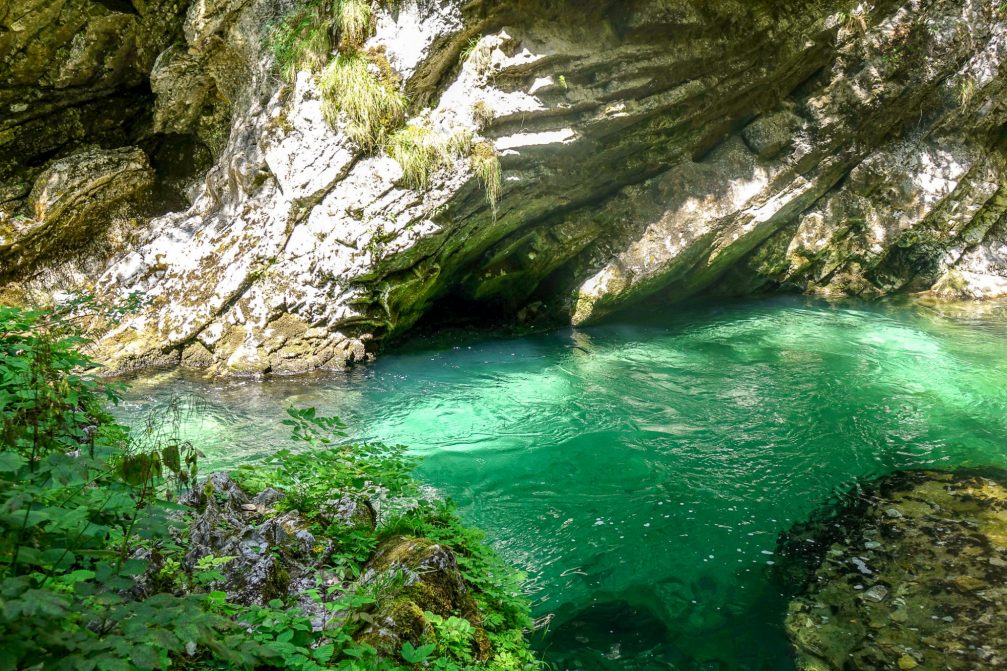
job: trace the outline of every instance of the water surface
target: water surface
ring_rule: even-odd
[[[1001,307],[953,314],[919,305],[830,304],[801,298],[776,299],[679,308],[604,326],[553,331],[516,338],[458,334],[419,342],[346,375],[206,382],[169,374],[137,380],[121,413],[131,423],[179,394],[190,410],[180,430],[208,453],[209,468],[231,465],[287,447],[282,413],[291,403],[342,416],[357,439],[406,444],[425,457],[419,476],[455,499],[468,523],[482,527],[504,557],[527,573],[536,616],[552,619],[538,643],[555,669],[793,669],[782,625],[786,588],[770,580],[778,533],[862,479],[902,468],[1005,465],[1004,437],[1007,426],[1007,319]]]

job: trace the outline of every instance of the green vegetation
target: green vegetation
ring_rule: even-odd
[[[976,81],[971,77],[965,76],[959,81],[958,90],[958,101],[962,107],[966,107],[973,101],[976,91]]]
[[[0,487],[0,669],[33,668],[103,669],[166,668],[171,657],[184,655],[190,649],[222,663],[240,664],[256,658],[260,647],[245,640],[232,622],[201,609],[201,596],[163,594],[139,603],[123,595],[147,566],[131,554],[139,542],[170,541],[171,480],[180,485],[196,474],[194,451],[171,441],[145,450],[105,413],[104,402],[117,400],[116,388],[98,383],[83,372],[94,364],[78,350],[86,343],[78,328],[80,318],[91,311],[88,302],[79,301],[51,313],[0,307]]]
[[[473,118],[480,129],[486,128],[495,117],[495,113],[488,103],[484,100],[480,99],[473,103],[472,110]]]
[[[500,189],[499,162],[489,143],[473,145],[470,133],[443,134],[418,124],[405,125],[408,102],[396,75],[380,50],[362,51],[363,45],[373,29],[374,8],[369,0],[311,0],[274,26],[270,35],[270,44],[282,75],[290,81],[302,70],[318,74],[325,119],[334,128],[341,122],[348,137],[364,152],[386,151],[403,168],[403,182],[411,188],[424,190],[429,187],[431,174],[452,164],[452,158],[468,156],[495,215]],[[488,52],[480,47],[480,39],[474,36],[462,51],[461,60],[480,59],[479,68],[488,63]],[[484,126],[492,117],[492,112],[484,102],[473,110],[477,123]],[[332,57],[337,46],[339,53]]]
[[[400,164],[403,170],[403,181],[413,189],[424,190],[428,188],[431,174],[437,170],[449,166],[453,157],[470,155],[472,144],[471,134],[465,133],[457,133],[450,137],[426,127],[414,124],[410,124],[391,135],[386,147],[389,155]]]
[[[359,53],[338,54],[324,69],[319,80],[324,101],[323,110],[329,123],[334,125],[341,114],[346,116],[346,131],[349,137],[363,149],[369,151],[383,146],[389,131],[404,122],[407,103],[405,97],[392,82],[378,74],[376,65]]]
[[[369,0],[309,0],[271,28],[269,42],[281,74],[290,81],[299,70],[319,74],[326,119],[334,127],[341,113],[346,115],[348,134],[365,152],[380,148],[388,131],[402,124],[407,103],[390,68],[379,53],[362,53],[362,46],[373,29],[373,9]],[[333,58],[333,53],[338,46],[339,54]]]
[[[487,198],[495,217],[497,203],[499,196],[502,182],[500,164],[496,151],[492,144],[484,141],[474,144],[470,158],[472,167],[486,193]]]
[[[368,0],[336,0],[335,7],[336,28],[341,36],[340,47],[345,50],[359,49],[370,34],[372,26],[372,9]]]
[[[313,409],[288,411],[292,437],[302,452],[279,451],[270,461],[238,469],[233,478],[247,491],[277,489],[279,499],[260,521],[295,510],[317,540],[333,550],[318,559],[327,579],[316,577],[317,588],[304,592],[326,615],[320,625],[299,608],[295,594],[273,599],[264,605],[240,605],[219,587],[235,557],[206,555],[187,563],[188,527],[199,511],[174,502],[197,478],[199,451],[153,427],[136,437],[109,417],[104,404],[118,400],[117,388],[97,382],[88,372],[95,364],[79,350],[88,342],[80,330],[80,318],[97,314],[83,299],[51,313],[0,307],[0,620],[0,669],[261,669],[274,668],[402,671],[416,666],[445,671],[485,669],[508,671],[538,668],[522,634],[531,623],[519,579],[445,503],[430,500],[410,474],[416,463],[400,448],[342,445],[344,425],[337,419],[317,417]],[[359,639],[376,610],[406,587],[405,575],[395,574],[386,582],[359,583],[357,579],[379,545],[407,533],[451,550],[478,606],[478,620],[470,613],[426,613],[422,630],[389,652]],[[320,513],[327,500],[346,496],[384,501],[393,514],[381,525],[358,526],[333,523]],[[218,496],[208,484],[199,491],[204,499]],[[478,633],[483,631],[491,647],[476,646]],[[104,310],[96,315],[115,320],[121,312]]]
[[[332,35],[332,25],[327,14],[328,4],[319,0],[309,0],[299,6],[295,11],[273,26],[269,33],[269,44],[281,74],[287,81],[292,81],[299,71],[318,72],[328,61],[334,46]]]

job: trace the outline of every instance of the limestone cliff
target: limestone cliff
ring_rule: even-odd
[[[779,289],[866,296],[925,290],[944,297],[983,298],[1007,293],[1007,27],[1007,6],[995,0],[838,1],[632,0],[553,1],[407,0],[370,4],[356,40],[335,34],[326,62],[359,53],[387,89],[388,134],[362,135],[347,80],[329,76],[326,63],[281,71],[274,37],[288,16],[321,6],[304,0],[195,0],[185,11],[166,0],[79,2],[92,18],[67,31],[52,52],[67,62],[118,63],[123,41],[91,40],[99,19],[131,25],[136,46],[127,67],[95,66],[77,88],[60,82],[49,59],[29,58],[33,34],[47,34],[24,0],[0,13],[1,103],[13,112],[0,118],[0,138],[12,163],[0,173],[0,281],[20,290],[49,290],[91,283],[106,296],[139,292],[149,300],[142,313],[107,336],[106,351],[116,367],[176,363],[242,372],[293,371],[357,361],[390,336],[402,333],[439,302],[509,314],[540,312],[587,324],[648,296],[674,300],[702,292],[737,293]],[[66,114],[85,115],[93,100],[104,100],[111,135],[87,123],[60,150],[38,151],[4,138],[33,136],[31,127]],[[89,237],[106,236],[101,248],[56,264],[53,240],[75,240],[85,219]],[[122,234],[122,203],[144,203]],[[197,155],[214,164],[198,184],[186,176],[201,170]],[[72,17],[84,10],[67,0],[60,4]],[[154,42],[134,37],[159,25]]]

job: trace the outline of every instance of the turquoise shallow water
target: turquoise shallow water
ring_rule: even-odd
[[[419,475],[457,501],[466,520],[485,529],[497,550],[527,573],[536,614],[550,623],[537,642],[555,669],[793,669],[782,625],[786,588],[771,578],[777,534],[863,479],[902,468],[1007,465],[1007,314],[1000,308],[949,314],[918,305],[829,304],[795,297],[670,309],[604,326],[554,331],[516,338],[458,334],[420,341],[349,374],[282,379],[205,382],[169,374],[138,379],[120,413],[131,424],[178,396],[188,411],[179,430],[208,453],[208,466],[220,468],[285,447],[284,407],[312,405],[345,419],[357,439],[406,444],[425,457]]]

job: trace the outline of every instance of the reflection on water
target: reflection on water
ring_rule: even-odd
[[[947,307],[841,304],[786,298],[681,309],[675,314],[586,329],[564,329],[520,338],[452,337],[419,343],[352,373],[289,379],[201,381],[172,374],[137,380],[121,413],[130,422],[177,395],[194,400],[181,431],[209,454],[210,466],[227,466],[286,447],[286,431],[278,424],[287,405],[314,406],[349,422],[355,439],[407,444],[426,457],[419,475],[454,498],[468,521],[484,528],[506,558],[527,572],[537,615],[553,618],[539,644],[558,669],[792,669],[781,625],[785,599],[768,577],[778,533],[859,479],[907,467],[1004,464],[1003,436],[1007,417],[1007,350],[1004,314],[948,313]]]

